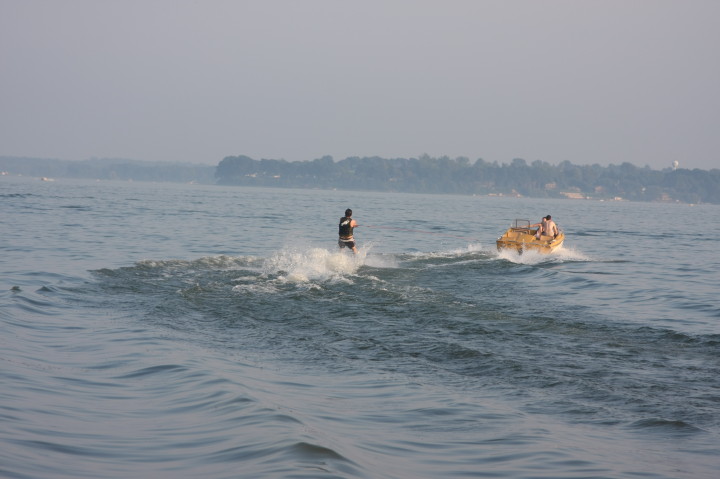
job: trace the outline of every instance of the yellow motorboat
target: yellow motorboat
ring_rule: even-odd
[[[546,254],[551,253],[561,247],[565,237],[561,229],[555,239],[551,236],[541,235],[539,239],[535,237],[538,227],[531,227],[530,220],[516,219],[513,226],[506,231],[496,242],[498,251],[505,249],[513,249],[517,251],[521,254],[525,251],[531,250]]]

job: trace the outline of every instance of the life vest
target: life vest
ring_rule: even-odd
[[[341,217],[339,224],[339,235],[341,239],[347,239],[352,238],[353,234],[353,229],[354,229],[351,225],[352,221],[352,217]]]

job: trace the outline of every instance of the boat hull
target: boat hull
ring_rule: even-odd
[[[543,254],[549,254],[562,247],[564,240],[564,233],[560,232],[557,237],[545,236],[541,236],[538,240],[535,236],[537,229],[513,227],[507,230],[496,242],[498,251],[509,249],[514,250],[521,254],[526,251],[536,251]]]

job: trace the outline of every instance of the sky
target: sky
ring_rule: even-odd
[[[514,158],[558,164],[633,164],[662,170],[678,160],[681,168],[720,169],[720,1],[712,0],[109,0],[0,0],[0,155],[64,159],[115,158],[215,165],[227,155],[305,161],[329,155],[336,160],[352,157],[414,158],[424,154],[510,163]]]

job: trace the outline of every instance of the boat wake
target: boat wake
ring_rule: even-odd
[[[265,260],[262,270],[264,275],[277,277],[278,280],[283,281],[299,283],[337,279],[356,274],[359,268],[365,264],[368,252],[366,248],[354,255],[344,251],[336,251],[332,252],[322,248],[297,249],[287,248],[278,251]]]
[[[583,262],[592,261],[592,259],[583,253],[574,249],[563,246],[551,253],[547,254],[532,250],[525,251],[522,254],[512,249],[504,249],[498,252],[497,257],[503,260],[509,261],[513,263],[530,265],[548,263],[575,262]]]

